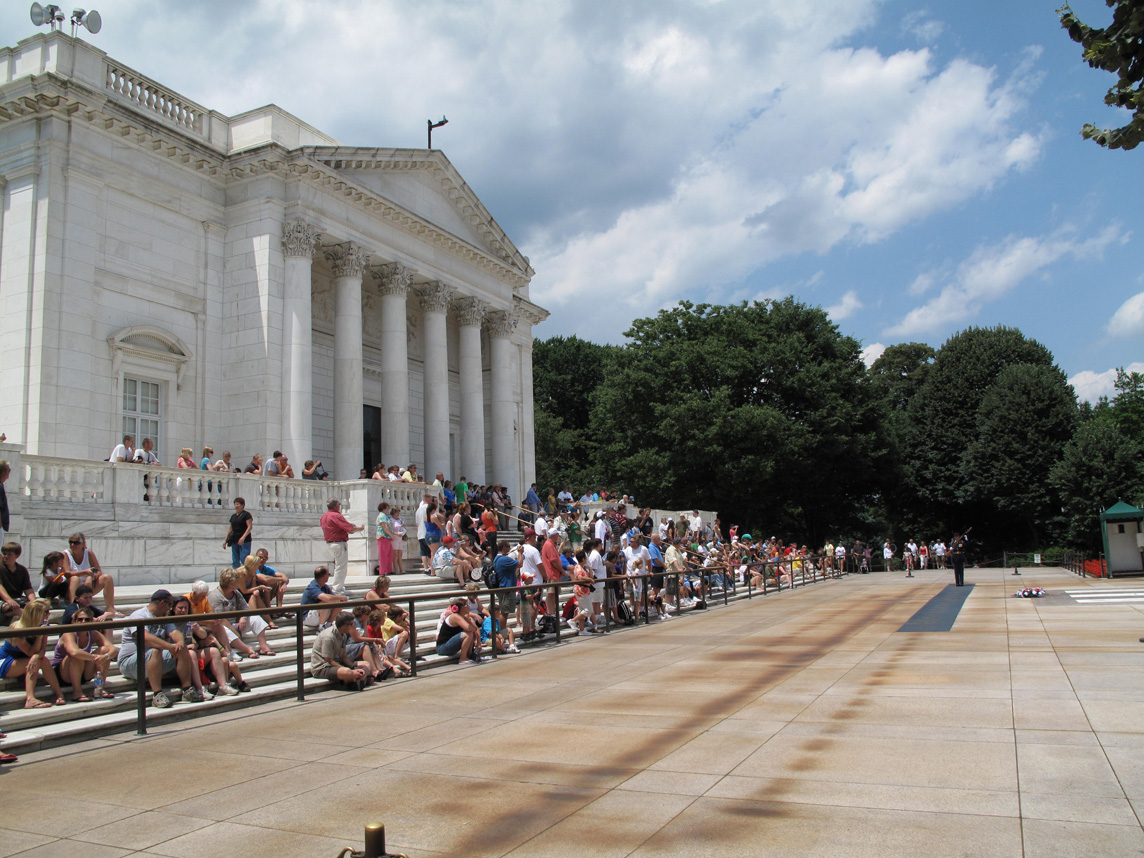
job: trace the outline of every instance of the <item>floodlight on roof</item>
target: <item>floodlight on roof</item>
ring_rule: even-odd
[[[78,27],[82,26],[93,34],[99,33],[102,23],[100,14],[96,10],[87,11],[81,8],[77,8],[73,10],[71,18],[72,32],[73,38],[76,34]]]
[[[42,6],[38,3],[33,3],[30,10],[30,16],[32,21],[35,26],[41,26],[47,22],[53,30],[64,21],[64,15],[59,6],[53,5]]]

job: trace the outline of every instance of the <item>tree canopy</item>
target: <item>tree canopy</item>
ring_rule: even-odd
[[[1083,46],[1083,58],[1091,66],[1117,75],[1117,81],[1109,90],[1104,100],[1108,105],[1129,110],[1133,116],[1127,125],[1114,129],[1099,129],[1093,124],[1085,124],[1081,133],[1087,139],[1094,139],[1099,145],[1112,149],[1133,149],[1144,137],[1144,93],[1141,89],[1141,82],[1144,78],[1144,0],[1106,0],[1107,5],[1114,10],[1112,23],[1107,28],[1094,28],[1081,21],[1067,4],[1058,10],[1062,26],[1073,40]]]
[[[599,442],[600,469],[635,492],[642,502],[663,506],[698,505],[719,510],[735,509],[743,522],[758,522],[815,540],[853,520],[874,487],[875,467],[884,450],[878,406],[854,339],[840,335],[823,310],[788,299],[718,307],[685,302],[652,318],[638,319],[627,333],[631,343],[611,355],[594,404],[592,430]]]

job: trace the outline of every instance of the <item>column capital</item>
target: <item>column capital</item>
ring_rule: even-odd
[[[480,326],[484,318],[491,308],[488,304],[475,297],[464,297],[453,303],[455,314],[461,326]]]
[[[518,317],[512,311],[498,310],[487,313],[486,322],[491,336],[495,338],[508,338],[512,336],[518,323]]]
[[[455,294],[455,290],[451,289],[440,281],[432,281],[415,288],[419,296],[423,312],[446,312]]]
[[[282,243],[284,255],[290,257],[312,258],[322,233],[318,228],[301,219],[294,219],[284,224]]]
[[[371,254],[367,252],[359,245],[351,241],[346,243],[333,245],[325,249],[325,258],[332,263],[335,277],[361,277],[371,260]]]
[[[415,270],[398,262],[394,262],[371,268],[370,272],[378,284],[380,295],[406,295],[411,285]]]

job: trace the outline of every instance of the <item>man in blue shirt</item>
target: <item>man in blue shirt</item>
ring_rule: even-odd
[[[330,575],[328,567],[319,565],[314,572],[314,580],[307,585],[302,597],[301,604],[320,606],[305,613],[303,621],[307,626],[324,628],[329,625],[332,617],[339,607],[339,603],[347,601],[347,596],[343,594],[336,594],[328,583]]]
[[[661,536],[657,532],[652,536],[647,548],[651,561],[650,577],[648,582],[651,589],[652,602],[659,608],[661,616],[667,616],[661,607],[660,592],[664,585],[664,576],[665,564]]]
[[[518,560],[510,554],[510,542],[502,540],[497,546],[498,554],[494,561],[494,569],[497,587],[517,587],[519,583],[518,578]],[[502,613],[507,616],[516,614],[518,596],[516,592],[498,592],[498,604]]]

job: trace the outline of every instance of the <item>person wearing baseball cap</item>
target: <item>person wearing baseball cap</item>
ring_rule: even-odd
[[[158,708],[166,708],[184,698],[190,702],[202,702],[204,698],[201,691],[191,685],[195,666],[181,632],[171,622],[155,622],[169,615],[175,598],[167,589],[158,589],[152,593],[148,605],[133,612],[128,618],[146,621],[143,642],[136,641],[137,626],[122,629],[122,642],[118,657],[118,665],[121,674],[134,681],[137,677],[140,647],[145,653],[145,668],[147,680],[153,694],[152,705]],[[171,674],[177,674],[181,690],[162,691],[162,678]]]

